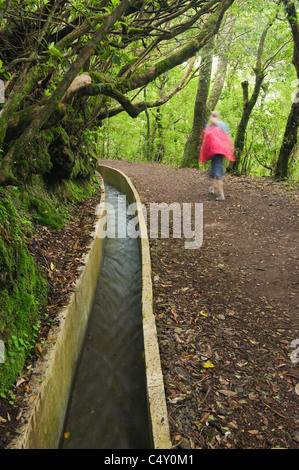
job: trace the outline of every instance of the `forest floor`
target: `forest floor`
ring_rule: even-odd
[[[203,245],[196,249],[185,249],[183,238],[150,238],[155,313],[173,448],[186,449],[240,449],[299,448],[299,235],[299,188],[265,179],[225,176],[226,201],[217,201],[208,191],[209,183],[206,172],[193,169],[178,169],[159,164],[104,160],[100,162],[125,172],[132,180],[148,210],[151,203],[203,203]],[[77,208],[71,225],[61,232],[50,231],[31,241],[31,247],[45,267],[50,280],[52,275],[52,308],[63,305],[72,285],[81,253],[88,244],[88,231],[92,227],[94,208],[98,200],[91,198]],[[0,447],[5,448],[18,430],[30,381],[21,376],[20,384],[14,391],[16,396],[13,405],[4,399],[0,399]],[[47,322],[41,327],[41,335],[46,336]],[[50,263],[55,264],[55,273],[51,272]]]

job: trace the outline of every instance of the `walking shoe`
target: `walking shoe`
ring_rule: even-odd
[[[209,189],[209,193],[212,194],[216,193],[215,192],[215,190],[213,186],[212,185]]]
[[[220,196],[215,199],[218,201],[224,201],[225,200],[225,196],[223,195]]]

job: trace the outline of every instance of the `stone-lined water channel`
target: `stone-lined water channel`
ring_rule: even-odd
[[[146,449],[151,448],[147,400],[142,322],[142,276],[138,244],[138,239],[127,236],[123,238],[106,236],[104,243],[102,262],[94,304],[91,312],[84,343],[73,385],[60,446],[63,449]],[[121,193],[113,187],[106,185],[105,190],[108,210],[106,220],[109,227],[112,217],[116,224],[116,235],[124,232],[123,227],[128,225],[129,219],[126,208],[119,204]],[[115,210],[108,211],[113,206]]]

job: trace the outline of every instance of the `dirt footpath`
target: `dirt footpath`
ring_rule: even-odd
[[[198,249],[185,249],[184,240],[175,238],[150,238],[154,289],[154,304],[173,446],[179,448],[299,448],[299,198],[298,189],[265,179],[226,176],[225,181],[226,201],[216,201],[214,196],[208,193],[207,173],[192,169],[178,169],[159,164],[106,161],[101,162],[125,172],[132,180],[146,206],[152,203],[203,203],[203,245]]]

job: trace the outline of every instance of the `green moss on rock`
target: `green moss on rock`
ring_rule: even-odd
[[[22,370],[29,351],[34,346],[41,308],[47,303],[48,284],[43,277],[42,269],[29,251],[25,239],[38,230],[40,224],[56,229],[61,229],[69,219],[71,205],[93,194],[98,185],[94,172],[97,159],[91,156],[85,144],[80,145],[74,138],[72,142],[62,125],[57,127],[42,131],[32,142],[17,155],[13,169],[14,185],[0,187],[0,341],[4,342],[6,351],[5,362],[2,363],[0,354],[0,393],[5,393],[13,386],[18,375]]]
[[[19,153],[16,159],[13,171],[14,174],[17,179],[23,182],[30,179],[32,174],[45,174],[50,172],[53,166],[48,148],[54,137],[51,131],[43,132]]]
[[[36,264],[27,247],[22,231],[22,222],[10,196],[4,195],[2,190],[0,202],[0,228],[1,232],[0,245],[0,265],[1,269],[0,282],[0,340],[4,342],[6,351],[5,363],[0,363],[0,392],[7,390],[13,383],[24,364],[28,350],[34,343],[34,335],[38,319],[38,312],[46,302],[48,289],[46,282],[42,277],[41,270]],[[24,339],[29,337],[29,341]]]

